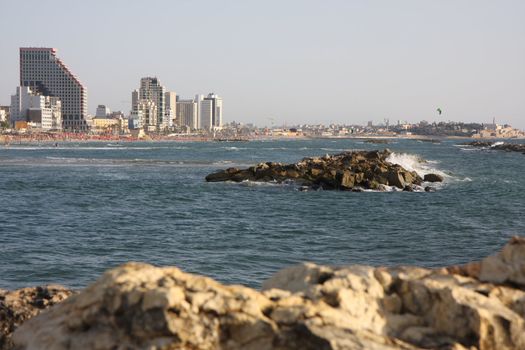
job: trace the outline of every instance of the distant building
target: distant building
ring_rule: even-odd
[[[10,106],[0,106],[0,122],[5,122],[9,121],[10,113]]]
[[[204,98],[204,101],[210,101],[211,103],[211,128],[215,129],[219,129],[222,127],[223,121],[223,109],[222,98],[221,98],[217,95],[213,93],[209,93],[207,97]]]
[[[96,113],[95,117],[106,117],[110,115],[111,113],[110,109],[104,105],[98,105],[97,110],[96,108]]]
[[[142,128],[149,131],[156,131],[158,127],[158,112],[157,105],[151,100],[140,100],[134,107],[131,113],[130,122],[130,128],[135,129]]]
[[[137,109],[138,104],[143,104],[143,108],[145,107],[152,111],[152,102],[156,107],[155,117],[151,113],[143,125],[143,127],[149,130],[160,129],[164,128],[169,123],[166,119],[166,113],[165,95],[166,91],[165,87],[161,85],[159,80],[155,77],[146,77],[141,79],[140,83],[140,87],[138,91],[138,98],[133,97],[132,102],[136,103],[132,107],[132,111]]]
[[[165,109],[166,107],[165,116],[166,116],[163,127],[170,127],[170,128],[174,125],[177,114],[177,97],[176,92],[166,92],[165,95]]]
[[[197,94],[194,99],[197,104],[197,120],[196,129],[200,129],[202,128],[201,123],[201,102],[202,102],[204,98],[203,95]]]
[[[18,124],[24,127],[30,126],[36,128],[40,128],[44,130],[62,130],[62,109],[60,99],[56,97],[44,96],[36,92],[33,92],[31,88],[27,87],[17,87],[16,94],[11,96],[10,121],[15,128]]]
[[[96,132],[103,133],[123,134],[129,132],[128,120],[127,119],[122,112],[114,112],[107,116],[96,117],[92,118],[92,130]]]
[[[195,100],[191,99],[183,100],[179,99],[177,102],[177,126],[186,126],[192,129],[197,129],[198,121],[198,104]]]
[[[61,102],[63,128],[70,130],[82,131],[87,130],[87,118],[88,114],[87,99],[87,90],[79,80],[61,60],[56,55],[56,50],[52,48],[20,48],[20,86],[26,87],[30,87],[33,92],[45,96],[59,98]]]
[[[204,99],[200,102],[199,106],[200,120],[200,129],[211,131],[213,127],[213,100]]]

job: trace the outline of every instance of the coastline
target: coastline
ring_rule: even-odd
[[[513,138],[498,138],[494,137],[488,138],[452,136],[412,135],[382,135],[378,134],[342,136],[251,136],[241,140],[233,139],[221,139],[205,136],[189,136],[149,135],[140,138],[129,135],[97,135],[66,133],[54,134],[42,133],[40,134],[31,134],[27,135],[23,134],[16,135],[8,134],[0,134],[0,146],[4,146],[20,144],[57,143],[100,142],[208,142],[236,142],[265,141],[274,140],[278,141],[309,140],[343,140],[347,139],[366,140],[415,140],[425,141],[460,140],[469,139],[476,140],[525,140],[525,137]]]

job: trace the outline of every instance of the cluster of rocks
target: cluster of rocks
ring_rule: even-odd
[[[209,182],[231,181],[238,182],[247,181],[274,182],[280,183],[291,180],[306,188],[333,190],[347,190],[360,191],[364,189],[380,190],[386,190],[388,186],[393,186],[406,191],[412,191],[425,181],[432,182],[443,182],[443,177],[436,174],[429,174],[422,179],[415,171],[410,171],[397,164],[390,163],[387,159],[392,152],[386,149],[382,151],[360,151],[346,152],[334,155],[326,155],[322,157],[304,158],[300,162],[292,164],[285,164],[272,162],[262,163],[247,169],[230,168],[207,175],[205,180]],[[432,190],[429,186],[426,190]]]
[[[14,291],[0,290],[0,349],[9,349],[13,347],[11,339],[12,332],[20,325],[27,320],[35,316],[47,308],[64,300],[74,292],[61,286],[51,286],[39,287],[25,288]]]
[[[378,268],[366,266],[334,267],[304,264],[282,270],[265,282],[261,291],[239,286],[225,286],[209,278],[185,273],[174,267],[160,268],[145,264],[129,263],[107,272],[96,282],[84,290],[26,322],[15,331],[13,338],[16,349],[240,349],[315,349],[410,350],[421,349],[490,350],[525,349],[525,238],[513,238],[500,252],[477,263],[434,270],[416,267]]]
[[[376,144],[387,144],[391,142],[387,139],[368,139],[364,141],[365,143]]]
[[[525,144],[502,143],[496,142],[478,141],[475,141],[464,144],[464,145],[473,146],[471,147],[489,148],[491,149],[504,151],[511,152],[519,152],[525,154]]]

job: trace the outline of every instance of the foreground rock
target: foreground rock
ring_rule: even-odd
[[[262,292],[239,286],[225,286],[209,278],[184,273],[173,267],[159,268],[144,264],[130,263],[106,272],[96,283],[29,321],[16,330],[13,339],[18,349],[278,349],[361,349],[366,350],[407,349],[471,349],[488,350],[525,349],[525,239],[515,238],[499,253],[478,263],[436,270],[415,267],[377,268],[365,266],[334,267],[303,264],[282,270],[263,284]]]
[[[411,190],[415,186],[421,185],[423,180],[416,172],[406,170],[402,166],[391,163],[386,160],[391,153],[388,149],[381,151],[361,151],[347,152],[335,155],[327,155],[323,157],[305,158],[296,164],[286,164],[270,162],[264,163],[242,170],[235,168],[231,168],[213,173],[206,177],[206,181],[210,182],[227,181],[241,182],[246,181],[276,182],[280,183],[291,179],[300,185],[310,187],[315,189],[320,188],[328,190],[355,190],[366,189],[381,190],[388,186],[394,186],[400,189]]]
[[[12,348],[11,335],[16,328],[25,321],[53,305],[62,301],[71,295],[73,292],[61,286],[47,286],[43,287],[26,288],[13,291],[0,290],[0,349],[8,349]]]
[[[504,151],[511,152],[519,152],[525,154],[525,144],[500,143],[492,142],[479,141],[476,141],[464,144],[473,147],[487,148]]]

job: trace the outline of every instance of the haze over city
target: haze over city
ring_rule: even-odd
[[[7,14],[0,23],[2,34],[0,68],[0,105],[7,105],[19,82],[19,47],[54,47],[88,89],[89,112],[94,114],[98,103],[129,113],[131,93],[142,76],[156,76],[169,89],[184,97],[190,97],[197,93],[217,92],[226,100],[224,120],[266,125],[272,117],[276,124],[317,123],[366,123],[369,119],[380,123],[385,118],[413,122],[424,119],[432,121],[468,121],[508,123],[525,129],[525,41],[517,39],[525,37],[525,2],[521,1],[357,1],[267,1],[263,2],[205,1],[152,1],[145,3],[122,1],[73,2],[65,1],[8,2],[2,3],[2,12]],[[443,110],[442,116],[435,112],[438,107]]]

